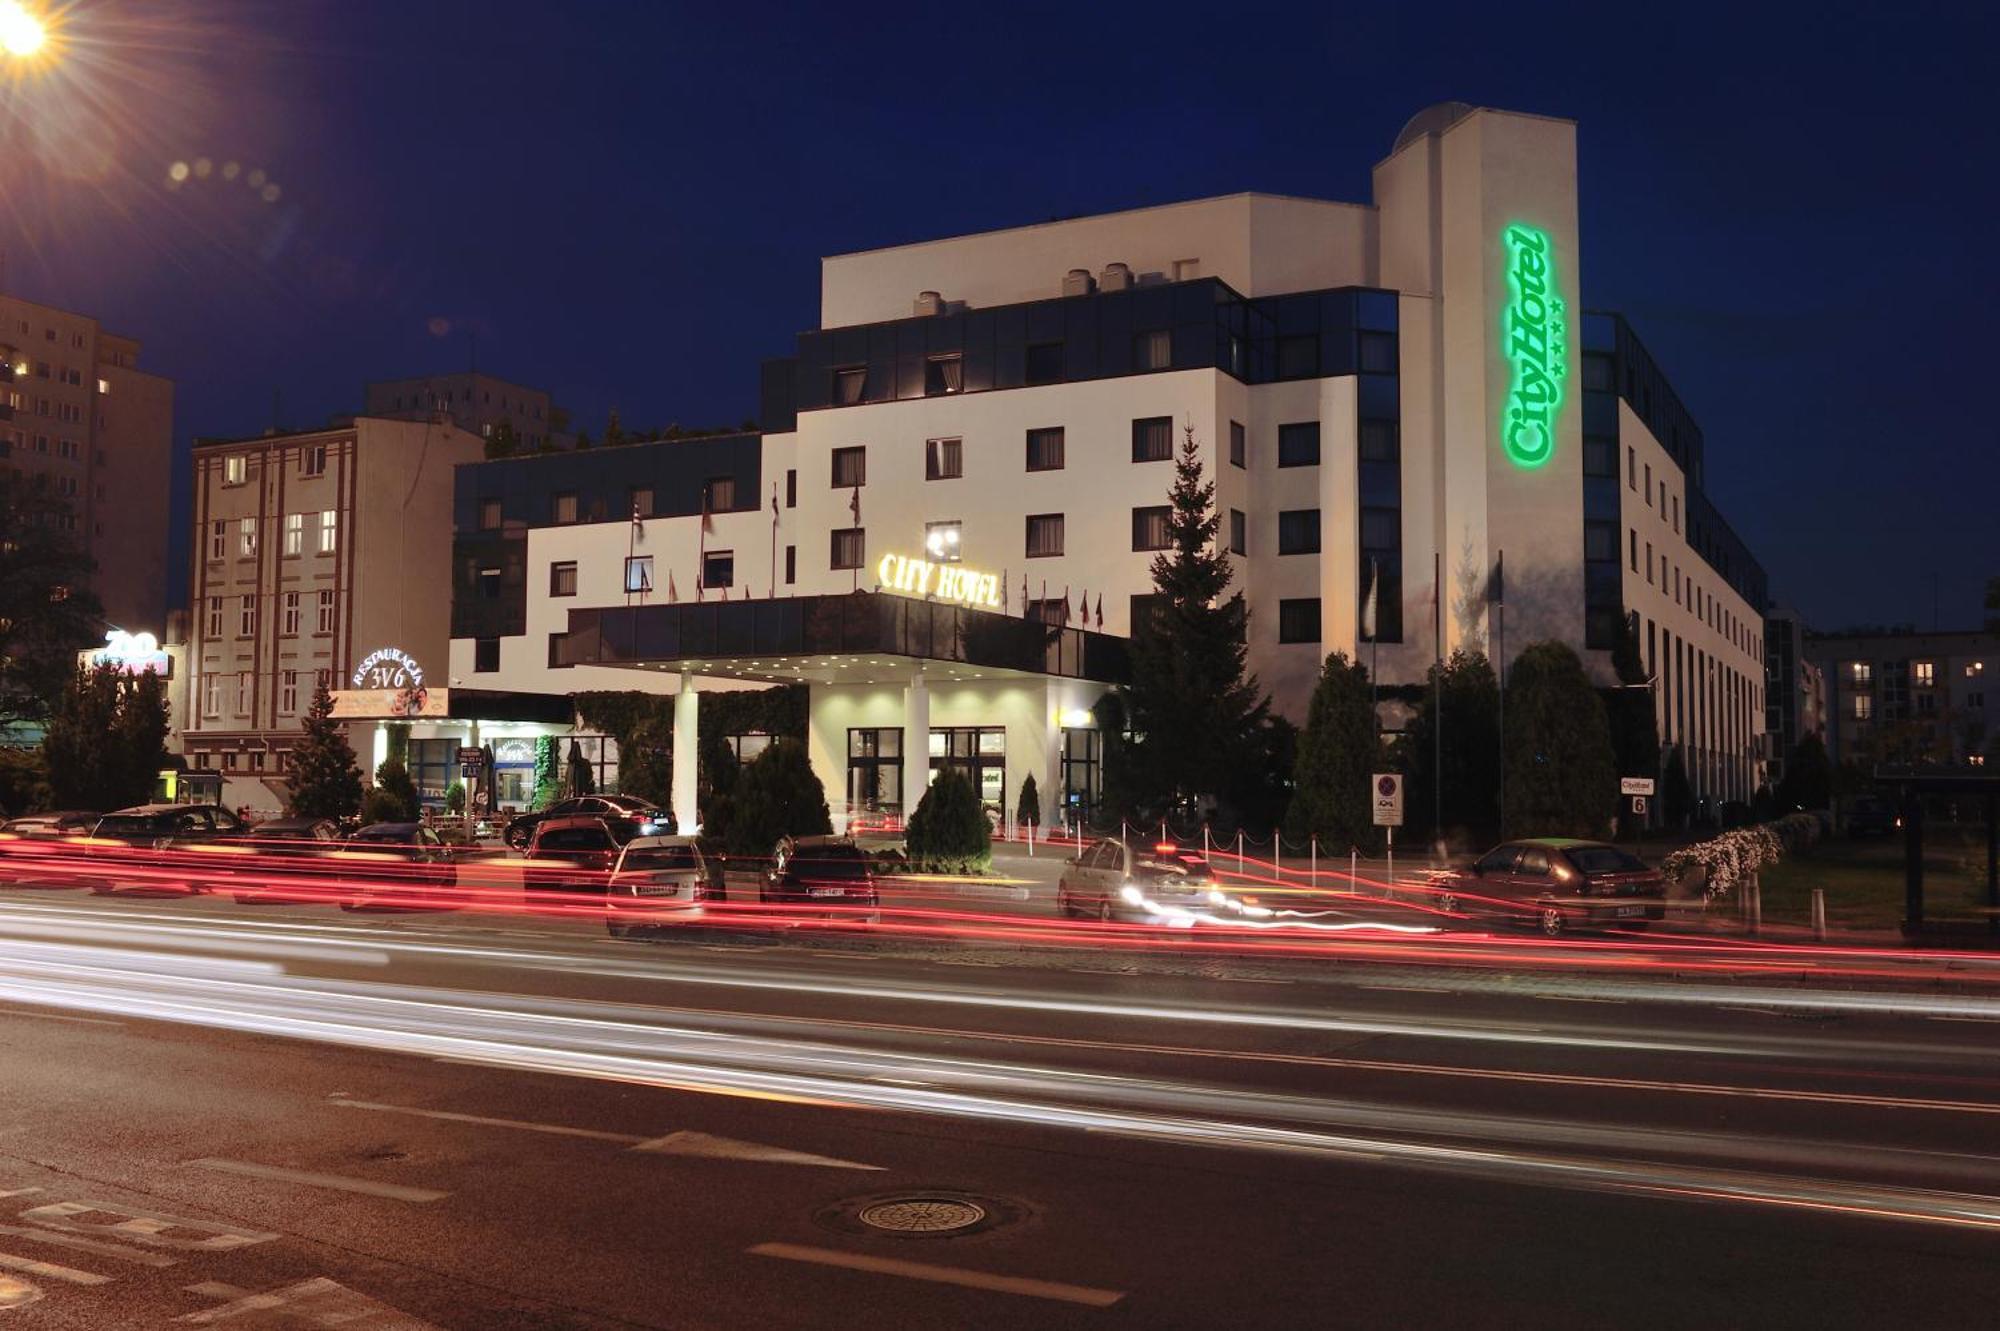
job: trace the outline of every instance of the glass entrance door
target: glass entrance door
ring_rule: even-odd
[[[930,769],[933,781],[937,773],[948,768],[960,771],[971,781],[990,817],[1002,821],[1009,803],[1006,767],[1006,732],[1004,727],[945,727],[930,730]]]

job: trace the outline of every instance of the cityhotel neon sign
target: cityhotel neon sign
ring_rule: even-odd
[[[1550,460],[1554,451],[1556,424],[1568,370],[1565,304],[1555,293],[1556,282],[1549,235],[1539,228],[1514,223],[1504,231],[1510,299],[1503,314],[1502,334],[1513,377],[1501,420],[1502,445],[1509,459],[1522,468],[1537,468]]]
[[[999,577],[947,563],[937,563],[892,553],[884,555],[877,565],[877,580],[883,590],[956,602],[975,608],[999,609]]]

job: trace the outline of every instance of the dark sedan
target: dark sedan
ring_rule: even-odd
[[[103,814],[93,811],[72,810],[46,812],[13,818],[0,827],[0,879],[18,886],[75,886],[74,869],[81,839],[89,835]]]
[[[227,877],[209,884],[215,890],[228,890],[238,903],[321,901],[330,900],[330,878],[324,858],[339,845],[340,833],[337,824],[327,819],[302,817],[277,819],[259,823],[244,832],[218,837],[210,845],[243,847],[248,853],[242,860],[217,866]]]
[[[759,902],[795,908],[804,907],[819,908],[838,918],[868,919],[874,916],[864,913],[880,906],[879,889],[868,853],[850,839],[827,837],[803,837],[780,842],[759,890]]]
[[[244,821],[228,809],[215,805],[148,804],[107,814],[98,821],[84,847],[89,866],[85,875],[93,892],[104,894],[125,890],[195,893],[206,890],[213,879],[211,855],[249,853],[246,847],[220,847],[207,853],[202,849],[221,838],[238,836],[248,830]]]
[[[1488,852],[1469,868],[1442,875],[1434,885],[1432,903],[1442,910],[1470,915],[1489,915],[1532,924],[1552,938],[1573,928],[1603,926],[1641,927],[1664,916],[1665,881],[1660,872],[1623,849],[1607,843],[1560,838],[1535,838],[1506,843]]]
[[[633,819],[596,816],[549,817],[539,824],[526,858],[531,862],[524,871],[523,886],[530,893],[552,893],[604,897],[608,881],[622,848],[640,835],[641,823]]]
[[[618,795],[588,795],[561,800],[542,810],[519,815],[508,824],[504,837],[507,845],[518,851],[526,851],[533,843],[538,829],[547,821],[580,817],[630,821],[641,826],[635,834],[658,835],[671,833],[674,829],[669,815],[643,799]]]
[[[338,875],[342,909],[352,911],[373,908],[424,909],[450,909],[455,903],[448,898],[457,881],[456,864],[451,851],[428,825],[413,822],[387,822],[368,825],[355,832],[328,857]]]

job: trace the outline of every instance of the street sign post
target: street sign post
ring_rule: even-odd
[[[1393,849],[1394,830],[1403,824],[1403,776],[1397,773],[1376,773],[1371,776],[1371,794],[1374,825],[1384,829],[1386,841],[1386,875],[1390,893],[1394,892]]]
[[[1652,796],[1656,793],[1654,777],[1620,777],[1620,793],[1625,796],[1640,797]]]

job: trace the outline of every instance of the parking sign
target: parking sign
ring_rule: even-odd
[[[1379,773],[1372,776],[1372,791],[1373,825],[1383,827],[1400,827],[1403,823],[1403,778],[1401,774],[1391,773]]]

